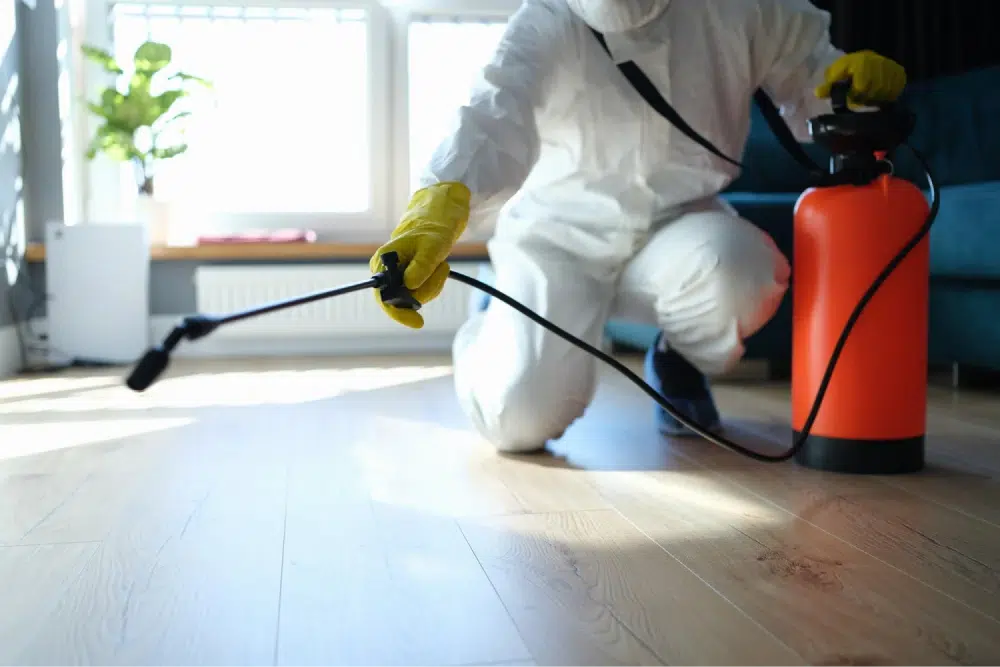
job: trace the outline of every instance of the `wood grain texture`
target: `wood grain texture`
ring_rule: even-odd
[[[851,662],[925,664],[986,664],[1000,656],[1000,624],[797,517],[788,515],[736,487],[697,478],[698,467],[676,466],[675,473],[642,473],[655,481],[639,491],[634,483],[616,484],[611,479],[603,485],[612,501],[630,521],[716,590],[799,653],[810,664]]]
[[[746,466],[742,469],[730,468],[724,476],[728,481],[759,498],[858,548],[873,557],[995,618],[1000,620],[1000,558],[995,531],[978,519],[949,509],[937,503],[913,503],[913,495],[892,484],[872,482],[866,479],[778,466],[762,469],[758,466]],[[708,470],[713,470],[726,452],[679,443],[678,448]]]
[[[731,603],[708,588],[703,581],[626,522],[617,512],[607,510],[591,512],[564,512],[463,521],[464,532],[536,658],[542,664],[632,665],[637,664],[799,664],[797,655]]]
[[[114,452],[106,469],[93,475],[77,493],[78,503],[69,503],[24,540],[98,538],[102,545],[48,621],[48,632],[23,649],[36,662],[60,664],[269,664],[273,658],[281,568],[285,486],[282,458],[265,439],[246,438],[247,432],[268,433],[266,422],[225,419],[209,426],[208,433],[175,434],[172,448],[157,437]]]
[[[0,662],[7,664],[35,664],[40,661],[31,647],[48,641],[47,634],[52,626],[47,621],[55,616],[67,598],[72,596],[74,585],[100,547],[100,543],[70,543],[65,544],[0,547],[0,580],[3,591],[3,605],[0,614]]]
[[[996,396],[933,390],[929,409],[929,471],[906,477],[853,477],[750,461],[698,440],[667,440],[654,433],[650,402],[623,379],[607,372],[588,414],[540,456],[499,456],[471,430],[457,407],[447,358],[179,361],[164,382],[142,396],[126,392],[114,371],[77,371],[0,383],[0,580],[8,603],[0,617],[0,664],[349,664],[520,665],[543,664],[997,664],[1000,660],[1000,404]],[[729,426],[762,448],[787,446],[788,389],[779,385],[743,382],[719,386],[717,393]]]
[[[350,423],[333,424],[334,416],[321,417],[298,432],[302,436],[289,443],[290,467],[285,556],[277,659],[280,664],[457,665],[531,660],[529,653],[453,518],[440,511],[444,501],[461,504],[455,487],[426,499],[437,477],[422,467],[411,469],[405,464],[415,459],[404,457],[398,467],[385,448],[395,452],[403,432],[362,413]],[[441,443],[445,469],[457,474],[445,443]]]

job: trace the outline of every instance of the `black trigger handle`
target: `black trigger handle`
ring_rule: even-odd
[[[843,80],[832,83],[830,97],[834,113],[846,113],[850,112],[849,101],[849,94],[853,85],[852,80],[850,78]]]
[[[421,304],[406,287],[403,278],[403,272],[399,264],[399,258],[397,252],[386,252],[380,257],[385,267],[385,271],[377,275],[378,286],[383,303],[398,308],[417,311],[421,309]]]

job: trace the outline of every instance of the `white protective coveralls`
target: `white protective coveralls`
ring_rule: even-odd
[[[743,341],[774,315],[789,282],[790,266],[769,237],[717,197],[739,171],[693,142],[650,107],[615,66],[632,59],[692,128],[737,160],[747,140],[753,92],[760,86],[769,93],[797,137],[807,140],[806,119],[830,111],[830,103],[813,94],[827,67],[842,53],[829,42],[829,15],[804,0],[526,0],[512,18],[491,62],[484,68],[468,103],[460,110],[454,130],[434,152],[421,184],[459,180],[473,192],[470,227],[496,221],[494,234],[488,245],[497,288],[587,342],[599,346],[611,314],[660,327],[668,344],[708,376],[728,370],[743,356]],[[503,304],[496,302],[464,324],[454,342],[454,376],[460,404],[480,433],[502,451],[531,451],[558,437],[583,413],[595,394],[598,361]],[[614,61],[604,51],[588,26],[604,33]]]

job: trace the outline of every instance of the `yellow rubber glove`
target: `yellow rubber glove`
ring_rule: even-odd
[[[894,101],[902,94],[907,82],[906,71],[901,65],[890,59],[871,51],[865,50],[844,55],[835,61],[825,72],[825,82],[817,87],[815,94],[822,99],[830,97],[833,84],[851,78],[852,87],[847,100],[854,105],[867,105]]]
[[[378,249],[370,261],[370,271],[375,274],[386,270],[380,255],[395,251],[398,255],[405,285],[422,305],[439,296],[445,285],[450,269],[446,259],[465,229],[469,219],[471,194],[469,189],[461,183],[447,182],[436,184],[420,190],[414,194],[401,221],[392,233],[388,242]],[[425,324],[422,315],[416,311],[389,306],[382,302],[380,293],[376,290],[376,297],[384,311],[397,322],[418,330]]]

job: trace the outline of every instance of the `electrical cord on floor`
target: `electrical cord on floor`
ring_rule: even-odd
[[[638,375],[613,357],[562,329],[502,292],[474,278],[455,271],[450,272],[450,278],[484,292],[504,303],[561,338],[604,362],[625,376],[686,427],[706,439],[733,452],[759,461],[773,463],[786,461],[794,458],[804,445],[817,418],[837,364],[851,333],[865,308],[887,279],[906,258],[912,250],[918,246],[929,232],[937,216],[939,207],[939,193],[928,163],[924,157],[910,145],[906,145],[923,169],[929,188],[931,200],[930,211],[925,223],[893,258],[871,284],[861,298],[848,319],[835,345],[812,406],[802,429],[790,448],[786,452],[776,455],[763,454],[710,431],[681,413]]]

